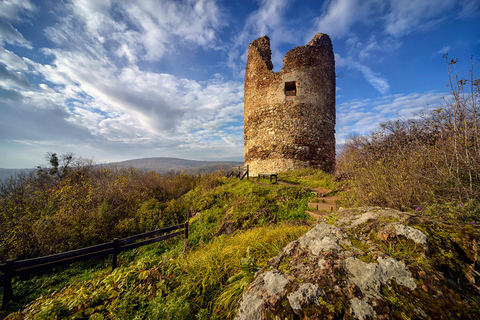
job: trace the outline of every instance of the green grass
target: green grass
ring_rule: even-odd
[[[187,212],[190,217],[190,233],[186,249],[183,240],[176,238],[123,253],[119,257],[119,267],[111,273],[111,259],[97,260],[75,264],[62,270],[58,269],[42,275],[15,279],[13,289],[16,297],[7,319],[139,319],[164,318],[187,319],[232,319],[236,311],[236,303],[253,278],[255,271],[266,266],[266,262],[277,254],[287,244],[306,232],[313,220],[305,212],[312,194],[308,189],[300,186],[261,185],[251,181],[242,181],[216,177],[166,205],[164,213]]]
[[[308,168],[310,169],[305,169],[282,173],[278,175],[278,180],[294,184],[301,185],[312,188],[316,188],[321,187],[327,189],[332,190],[332,193],[328,195],[334,195],[334,193],[338,192],[338,183],[333,180],[332,175],[319,170]]]

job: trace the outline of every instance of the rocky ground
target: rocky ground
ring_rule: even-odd
[[[343,209],[323,218],[307,233],[284,248],[279,255],[269,261],[269,266],[257,273],[254,280],[241,298],[236,319],[367,319],[480,319],[480,268],[477,264],[480,235],[479,227],[450,225],[390,209],[372,207],[370,208]]]

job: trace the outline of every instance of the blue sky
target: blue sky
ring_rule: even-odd
[[[460,75],[467,78],[471,55],[480,59],[480,0],[355,0],[303,1],[284,0],[234,1],[194,0],[183,1],[163,0],[86,0],[58,1],[0,0],[0,168],[21,168],[44,164],[46,152],[74,152],[76,156],[91,159],[98,163],[156,156],[206,160],[243,160],[243,81],[248,44],[259,36],[268,35],[271,40],[274,71],[280,71],[285,53],[296,46],[304,45],[318,32],[326,33],[332,38],[335,55],[337,79],[337,144],[341,145],[349,133],[365,133],[376,128],[380,122],[400,117],[409,118],[419,112],[442,104],[442,97],[448,94],[448,79],[443,53],[460,60],[457,65]]]

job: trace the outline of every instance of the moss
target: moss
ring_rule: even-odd
[[[368,245],[359,240],[355,238],[350,236],[350,240],[353,246],[360,250],[364,252],[368,252],[370,248]]]
[[[382,217],[380,220],[381,223],[398,222],[399,220],[399,218],[397,217]]]
[[[423,246],[416,243],[416,242],[401,235],[399,236],[393,236],[389,237],[385,240],[378,238],[376,230],[372,230],[369,236],[370,240],[374,243],[380,251],[387,255],[403,261],[410,265],[425,265],[426,261],[425,262],[424,255],[425,251]]]
[[[284,272],[285,274],[289,274],[291,273],[290,266],[290,261],[289,257],[288,259],[283,258],[280,263],[278,267],[278,270]]]
[[[364,255],[357,257],[362,261],[366,263],[377,263],[379,262],[375,259],[373,257],[371,254],[368,254]]]
[[[346,244],[339,243],[339,246],[343,248],[345,250],[350,250],[350,246],[344,245]]]
[[[457,226],[453,226],[437,223],[424,223],[421,227],[424,232],[429,236],[429,246],[428,255],[431,260],[432,267],[439,270],[444,273],[445,277],[455,282],[468,283],[467,274],[471,273],[473,268],[480,273],[480,267],[474,263],[477,254],[476,250],[478,250],[476,244],[479,240],[478,234],[472,233],[466,228],[462,229]]]
[[[424,318],[421,314],[423,313],[430,316],[435,319],[477,319],[480,315],[480,309],[466,308],[466,303],[462,301],[461,297],[446,285],[442,285],[438,283],[432,283],[432,288],[441,288],[440,297],[432,291],[428,292],[420,288],[412,291],[407,288],[397,284],[394,280],[387,285],[383,285],[381,288],[386,305],[384,307],[388,309],[382,311],[388,313],[390,318],[405,319],[413,319]]]
[[[338,213],[335,213],[328,215],[326,219],[326,222],[331,225],[335,225],[338,219]]]
[[[319,298],[318,296],[318,301],[320,305],[322,305],[326,307],[330,313],[335,313],[335,306],[328,303],[324,301],[323,297],[321,295]]]

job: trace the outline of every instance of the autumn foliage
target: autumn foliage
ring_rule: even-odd
[[[425,112],[410,120],[397,120],[382,124],[378,130],[366,136],[353,136],[347,143],[338,163],[338,175],[348,181],[346,185],[347,193],[345,198],[348,205],[373,205],[413,211],[420,214],[430,214],[449,219],[471,221],[477,219],[480,213],[480,111],[479,107],[480,91],[480,82],[473,72],[473,62],[469,80],[459,79],[456,68],[457,60],[446,60],[450,78],[450,96],[445,98],[443,106]]]
[[[102,168],[83,161],[69,167],[62,167],[55,170],[40,168],[35,175],[12,179],[1,186],[0,195],[0,260],[28,258],[66,251],[112,240],[116,237],[123,237],[175,224],[185,222],[188,212],[171,205],[173,201],[192,189],[198,183],[199,177],[180,173],[174,174],[158,174],[154,172],[143,172],[132,168],[128,169]]]

